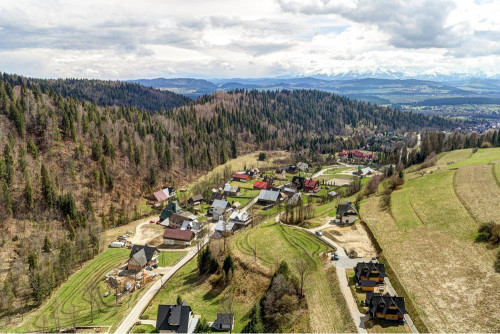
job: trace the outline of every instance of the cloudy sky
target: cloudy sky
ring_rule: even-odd
[[[411,0],[407,1],[367,0],[271,0],[230,1],[190,0],[179,1],[113,0],[58,1],[0,0],[0,71],[38,77],[80,77],[110,79],[122,79],[168,77],[222,78],[226,77],[269,77],[283,75],[337,74],[346,72],[399,71],[410,75],[439,73],[443,74],[462,73],[500,75],[500,1],[446,0]]]

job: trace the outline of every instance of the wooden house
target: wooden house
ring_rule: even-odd
[[[261,190],[258,197],[257,202],[264,205],[275,204],[278,202],[279,197],[280,193],[279,191],[265,190]]]
[[[189,246],[195,237],[195,233],[193,231],[176,229],[166,228],[163,235],[163,244],[171,246],[174,245]]]
[[[140,271],[146,267],[146,266],[150,266],[158,263],[158,259],[159,253],[156,247],[151,247],[146,244],[144,245],[134,245],[131,250],[127,264],[127,270],[136,272]]]
[[[224,185],[223,192],[224,190],[224,195],[232,197],[237,196],[240,191],[240,188],[236,186],[232,186],[228,183]]]
[[[385,271],[385,266],[383,263],[379,263],[370,261],[371,262],[361,262],[357,263],[354,269],[355,273],[355,281],[359,282],[367,280],[376,282],[377,283],[383,283],[385,278],[387,275]]]
[[[298,189],[302,189],[307,178],[299,176],[294,176],[292,179],[292,185]]]
[[[366,305],[368,306],[369,312],[371,318],[380,319],[391,321],[404,322],[404,315],[409,313],[408,312],[405,307],[405,302],[404,297],[392,296],[388,294],[383,295],[376,293],[367,292]]]
[[[233,173],[232,179],[233,181],[246,182],[250,180],[250,176],[248,174],[244,173],[235,173],[234,175]]]
[[[204,203],[205,201],[202,195],[200,194],[198,194],[193,196],[188,199],[188,204],[192,206],[195,206]]]
[[[311,177],[310,179],[305,180],[303,187],[304,190],[306,191],[315,192],[319,192],[320,190],[320,185],[319,181],[315,180],[314,181]]]
[[[230,331],[233,329],[234,325],[234,316],[233,314],[223,313],[218,313],[216,319],[211,326],[211,327],[217,331]]]

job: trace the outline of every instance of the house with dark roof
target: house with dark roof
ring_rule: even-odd
[[[293,165],[291,167],[290,165],[286,171],[288,173],[294,174],[298,172],[299,171],[297,167]]]
[[[200,194],[198,194],[193,196],[188,199],[188,204],[192,206],[195,206],[201,204],[205,201],[202,195]]]
[[[168,218],[174,213],[182,213],[183,211],[178,202],[177,201],[173,201],[169,203],[161,213],[160,216],[160,221],[162,221]]]
[[[391,296],[388,294],[383,295],[376,293],[367,292],[366,297],[366,304],[369,308],[368,312],[369,312],[371,318],[382,319],[392,321],[404,322],[404,315],[409,313],[408,312],[405,307],[405,302],[404,297],[395,296]]]
[[[216,238],[219,238],[225,235],[232,234],[234,233],[235,229],[235,223],[231,222],[226,222],[222,220],[219,220],[214,229],[214,234],[212,235]]]
[[[211,204],[216,200],[225,200],[226,198],[226,196],[220,192],[213,192],[211,197],[209,201],[209,204]]]
[[[358,212],[354,206],[351,202],[346,202],[346,203],[338,205],[337,210],[336,218],[338,222],[339,223],[345,225],[351,224],[355,222],[357,219]]]
[[[385,271],[385,266],[383,263],[379,263],[370,261],[371,262],[360,262],[356,264],[356,267],[354,267],[355,277],[355,281],[359,282],[367,280],[372,281],[379,283],[383,283],[385,278],[387,275]]]
[[[303,187],[304,190],[306,191],[319,192],[320,190],[319,185],[320,187],[320,185],[319,181],[315,180],[314,181],[311,177],[310,179],[305,180]]]
[[[213,328],[216,330],[223,331],[229,331],[233,329],[234,325],[234,316],[233,314],[223,313],[218,313],[216,319],[211,326]]]
[[[143,270],[147,266],[153,265],[158,263],[158,259],[159,253],[156,247],[151,247],[146,244],[144,245],[134,245],[130,252],[129,259],[127,263],[127,270],[137,272]]]
[[[190,230],[185,230],[166,228],[163,234],[163,244],[168,246],[177,245],[186,246],[191,245],[191,243],[195,238],[195,233]]]
[[[377,282],[370,280],[363,280],[359,282],[359,285],[362,291],[367,292],[373,292],[378,285]]]
[[[307,178],[299,176],[294,176],[292,179],[292,185],[298,189],[302,189]]]
[[[194,317],[191,307],[184,301],[181,305],[159,305],[158,308],[156,324],[155,329],[160,333],[186,333],[190,334],[194,332],[198,319]]]

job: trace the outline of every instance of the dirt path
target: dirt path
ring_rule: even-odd
[[[150,220],[146,220],[137,225],[133,236],[129,238],[129,241],[134,244],[143,244],[148,243],[152,240],[162,235],[165,228],[163,226],[154,224],[150,224]]]

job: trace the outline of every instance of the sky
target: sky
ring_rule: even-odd
[[[111,0],[59,1],[1,0],[0,5],[0,71],[44,78],[68,77],[110,79],[130,79],[163,77],[230,78],[272,77],[287,75],[332,75],[352,72],[369,74],[378,71],[394,71],[404,73],[409,76],[459,73],[491,76],[500,75],[500,1],[438,0],[389,1],[385,0],[271,0],[232,1],[188,0],[181,1]]]

